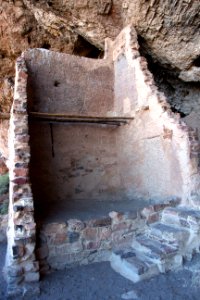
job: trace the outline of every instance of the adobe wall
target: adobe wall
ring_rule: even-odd
[[[52,113],[66,113],[70,115],[97,116],[134,116],[134,120],[120,127],[113,127],[100,125],[74,124],[54,124],[30,122],[31,148],[31,178],[35,199],[35,203],[43,201],[52,202],[73,201],[73,199],[94,199],[98,200],[143,199],[162,202],[167,198],[174,196],[189,201],[191,190],[192,183],[197,187],[192,188],[198,191],[198,174],[192,179],[193,174],[197,174],[194,167],[198,159],[198,153],[191,164],[190,144],[187,126],[181,121],[179,116],[172,113],[163,95],[157,91],[152,76],[148,70],[146,62],[139,54],[136,32],[130,28],[121,32],[114,42],[107,42],[108,52],[107,57],[102,60],[96,60],[72,56],[39,49],[30,50],[24,54],[29,73],[28,82],[28,95],[29,111]],[[194,147],[198,150],[198,142],[194,139]]]
[[[124,194],[123,186],[121,182],[120,173],[120,166],[118,162],[118,150],[117,137],[118,129],[114,126],[110,126],[94,124],[75,124],[55,123],[50,126],[48,123],[40,123],[34,122],[30,124],[31,148],[31,175],[33,187],[35,203],[40,207],[42,201],[55,202],[53,203],[64,201],[95,199],[96,200],[114,200],[121,199]],[[52,146],[51,132],[53,135],[53,144]]]
[[[51,203],[71,201],[75,199],[116,200],[122,199],[125,195],[118,158],[117,126],[93,124],[80,124],[54,123],[30,122],[29,126],[31,139],[31,179],[35,202],[41,209],[41,201]],[[121,103],[117,104],[114,97],[114,83],[113,64],[111,59],[96,60],[77,57],[38,49],[28,51],[24,54],[29,72],[28,85],[28,94],[29,112],[64,113],[69,115],[100,116],[121,116]]]
[[[190,128],[181,120],[179,115],[172,113],[164,95],[157,90],[152,75],[148,70],[146,60],[140,56],[137,40],[137,35],[134,29],[130,27],[122,31],[113,43],[113,56],[115,75],[115,99],[120,99],[124,104],[124,113],[134,115],[134,120],[128,125],[121,127],[118,132],[118,156],[126,192],[134,198],[150,199],[161,202],[165,199],[173,195],[181,198],[183,203],[189,202],[198,205],[198,196],[200,184],[198,166],[199,154],[199,144],[197,134],[197,130]],[[123,74],[126,74],[124,83]]]
[[[43,49],[33,49],[24,53],[29,75],[28,80],[28,93],[29,111],[35,112],[64,113],[75,115],[83,115],[96,116],[101,115],[105,116],[114,111],[114,107],[113,86],[114,82],[112,61],[106,60],[99,60],[89,59],[82,57],[78,57],[50,51]]]

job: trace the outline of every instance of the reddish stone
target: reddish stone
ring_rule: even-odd
[[[127,229],[129,228],[131,224],[129,223],[131,222],[126,223],[128,222],[123,222],[119,223],[112,225],[112,229],[113,231]]]
[[[168,206],[165,204],[155,204],[154,206],[153,204],[154,211],[157,212],[162,210],[166,207]]]
[[[86,241],[84,244],[85,249],[90,250],[95,250],[100,248],[101,242],[99,241],[94,241],[96,242],[92,241]]]
[[[47,224],[44,228],[44,234],[51,235],[56,234],[54,233],[59,233],[59,234],[68,232],[67,231],[67,227],[66,223],[50,223],[52,224]]]
[[[29,135],[26,135],[22,136],[17,136],[16,139],[18,142],[24,143],[28,143],[30,138]]]
[[[111,236],[111,234],[112,232],[110,227],[106,228],[102,227],[104,228],[99,228],[99,237],[101,240],[105,240],[110,238]]]
[[[20,78],[27,79],[28,76],[27,73],[21,70],[18,72],[19,80]],[[24,88],[25,88],[25,87],[24,86]]]
[[[15,176],[20,177],[26,177],[27,176],[29,171],[28,168],[15,168],[14,171]]]
[[[53,238],[52,239],[52,243],[56,245],[62,244],[66,242],[67,240],[67,234],[65,233],[61,233],[59,234],[55,234],[57,235]]]
[[[6,165],[5,164],[4,160],[1,158],[0,159],[0,175],[2,175],[8,172],[8,169]]]
[[[158,221],[159,219],[159,213],[154,213],[150,215],[149,215],[147,219],[147,223],[150,224],[151,224]]]
[[[13,178],[12,182],[17,184],[20,185],[26,184],[28,182],[28,178],[26,177],[19,177],[14,179]]]
[[[111,225],[111,218],[109,217],[103,217],[105,218],[91,220],[87,222],[87,226],[92,227],[103,227]]]
[[[98,228],[85,228],[82,233],[82,237],[86,239],[87,240],[94,240],[98,239],[99,233]]]

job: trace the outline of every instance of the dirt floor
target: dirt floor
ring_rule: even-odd
[[[134,284],[128,280],[125,279],[113,271],[108,263],[98,263],[86,266],[77,267],[69,270],[53,272],[41,280],[41,295],[31,300],[115,300],[122,299],[155,300],[200,300],[200,256],[199,254],[194,257],[192,261],[185,264],[183,268],[175,272],[171,272],[164,275],[160,275],[148,280]],[[6,300],[6,285],[1,273],[0,275],[0,300]],[[6,248],[6,244],[0,244],[0,270],[3,266]]]

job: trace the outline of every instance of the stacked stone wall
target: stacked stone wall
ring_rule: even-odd
[[[36,251],[40,264],[40,269],[41,273],[47,273],[51,269],[62,269],[69,268],[75,265],[87,264],[95,262],[108,261],[113,250],[114,249],[123,248],[131,244],[131,241],[138,235],[143,233],[148,225],[158,221],[161,213],[165,207],[175,206],[180,203],[180,199],[174,199],[162,204],[155,204],[136,211],[124,213],[113,211],[106,217],[83,221],[76,219],[70,219],[66,222],[58,223],[51,223],[44,225],[40,228],[39,241],[39,246]]]
[[[25,295],[31,290],[37,292],[38,290],[37,284],[32,284],[39,281],[39,265],[35,257],[35,228],[33,199],[29,177],[29,167],[30,155],[29,138],[28,125],[27,102],[27,93],[26,89],[27,85],[27,71],[24,59],[21,56],[16,63],[16,73],[14,97],[10,120],[9,139],[9,173],[10,177],[9,206],[9,216],[7,236],[8,240],[8,244],[6,262],[6,269],[8,285],[8,294],[12,295],[21,294]]]

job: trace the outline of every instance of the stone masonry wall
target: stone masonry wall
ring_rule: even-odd
[[[28,126],[27,103],[27,95],[26,91],[27,81],[27,71],[24,59],[21,56],[16,63],[16,72],[14,98],[11,113],[9,135],[9,172],[10,176],[9,207],[9,216],[7,236],[8,241],[5,272],[6,271],[8,286],[8,295],[29,294],[30,291],[38,292],[38,287],[36,283],[39,279],[39,266],[36,260],[34,251],[35,249],[35,229],[33,201],[31,186],[29,179],[29,168],[30,152]]]
[[[78,219],[69,219],[67,222],[43,224],[40,230],[39,239],[39,243],[36,254],[39,260],[41,273],[48,273],[49,269],[62,269],[69,268],[75,265],[87,264],[95,262],[108,261],[112,251],[116,248],[118,249],[127,245],[130,244],[134,237],[144,232],[147,225],[151,224],[159,220],[160,214],[165,207],[175,206],[179,203],[180,199],[173,199],[165,203],[152,205],[140,210],[124,213],[113,211],[109,213],[109,216],[95,219],[91,219],[86,221],[82,221]]]

